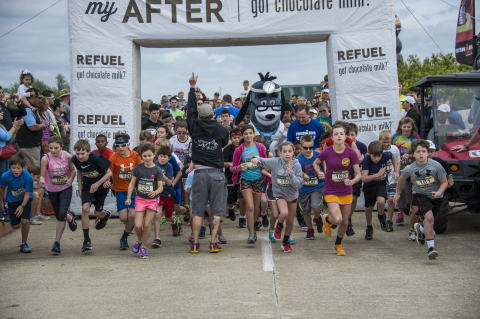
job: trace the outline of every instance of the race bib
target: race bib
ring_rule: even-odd
[[[140,179],[138,183],[137,191],[140,193],[147,194],[152,191],[154,191],[154,184],[153,186],[154,181],[149,179]]]
[[[95,178],[99,176],[99,174],[97,170],[93,170],[95,171],[87,172],[82,172],[82,176],[84,177],[91,178]]]
[[[431,187],[434,183],[435,182],[434,177],[435,176],[429,175],[428,176],[417,178],[415,178],[415,181],[418,187],[423,188]]]
[[[53,185],[63,185],[67,183],[68,178],[67,174],[63,174],[65,175],[57,176],[52,176],[52,178],[51,180]]]
[[[348,170],[344,170],[342,171],[332,171],[332,181],[336,183],[341,182],[348,178]]]
[[[25,193],[25,189],[23,188],[19,189],[11,189],[12,196],[15,197],[23,197]]]
[[[312,186],[317,186],[318,184],[318,177],[316,176],[309,176],[309,179],[305,181],[304,179],[303,185],[305,186],[314,187]]]
[[[387,166],[386,171],[388,175],[393,169],[393,164],[390,160],[387,162]]]
[[[278,185],[282,187],[286,187],[291,186],[290,179],[290,177],[288,176],[282,176],[278,175],[277,177],[277,181]]]
[[[128,181],[132,179],[133,173],[133,171],[120,171],[119,174],[119,178],[122,180]]]
[[[384,174],[381,174],[383,175],[377,178],[375,178],[375,181],[383,181],[387,176],[387,172],[384,172]]]
[[[248,159],[246,160],[247,168],[247,169],[252,170],[254,170],[258,168],[258,166],[253,164],[250,159]]]

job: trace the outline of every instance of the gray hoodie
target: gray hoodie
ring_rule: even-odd
[[[271,171],[272,178],[273,194],[276,197],[282,196],[285,200],[290,201],[297,199],[299,194],[298,191],[303,185],[302,167],[296,158],[290,165],[293,171],[293,175],[291,177],[288,173],[287,166],[283,158],[279,157],[269,158],[263,158],[255,157],[261,161],[260,166]]]

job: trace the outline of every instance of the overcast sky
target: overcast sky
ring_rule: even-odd
[[[299,84],[318,84],[327,72],[325,43],[240,47],[161,49],[142,48],[142,99],[151,99],[158,102],[163,94],[176,94],[179,90],[188,91],[188,78],[193,70],[199,77],[198,85],[211,98],[216,91],[237,96],[242,87],[243,80],[249,79],[251,84],[259,79],[257,73],[269,71],[278,77],[277,82],[284,85]],[[0,86],[8,86],[18,80],[22,69],[27,68],[38,78],[50,85],[55,85],[55,76],[60,73],[69,78],[68,31],[67,0],[63,0],[54,6],[0,39]],[[445,53],[454,53],[456,24],[458,11],[439,0],[403,0]],[[400,38],[403,44],[402,54],[405,58],[412,54],[416,54],[422,59],[440,51],[435,44],[412,16],[401,0],[396,0],[396,12],[402,23]],[[9,31],[57,1],[58,0],[0,0],[0,36]],[[461,0],[444,0],[457,8]]]

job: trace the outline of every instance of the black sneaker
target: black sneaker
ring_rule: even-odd
[[[263,227],[267,227],[269,226],[269,222],[267,213],[264,214],[266,215],[262,215],[262,223]]]
[[[92,250],[91,242],[89,241],[83,243],[82,252],[84,252],[88,250]]]
[[[302,226],[302,222],[304,222],[304,218],[303,217],[300,213],[301,212],[297,211],[296,214],[297,221],[299,225],[299,226],[303,228]]]
[[[368,228],[367,226],[365,238],[367,240],[372,240],[373,238],[373,228]]]
[[[336,224],[332,224],[332,229],[336,229],[337,227],[337,225]]]
[[[108,210],[106,210],[106,212],[105,217],[99,219],[95,226],[96,229],[99,230],[103,229],[107,224],[107,222],[111,215],[111,212]]]
[[[417,223],[414,224],[414,229],[416,233],[416,240],[419,245],[422,246],[425,244],[425,235],[420,231],[421,224]]]
[[[382,230],[385,231],[387,230],[386,215],[384,214],[380,215],[377,215]]]
[[[4,222],[5,223],[9,223],[10,219],[9,220],[9,215],[7,213],[3,212],[1,213],[0,214],[0,221]]]
[[[120,239],[120,250],[128,250],[129,248],[128,240],[126,239]]]
[[[254,229],[255,231],[259,231],[260,230],[262,226],[262,222],[260,221],[255,221],[254,225]]]
[[[228,217],[229,217],[231,221],[235,221],[236,217],[235,210],[233,209],[229,209],[228,212]]]
[[[315,238],[314,234],[314,230],[313,229],[309,229],[307,230],[306,239],[309,240],[314,240]]]
[[[428,258],[431,260],[436,259],[438,257],[438,253],[435,248],[436,247],[430,247],[427,252]]]
[[[246,222],[246,218],[239,218],[239,228],[245,228],[247,227]]]
[[[72,211],[70,211],[69,214],[71,214],[73,219],[72,218],[72,222],[67,222],[70,230],[73,232],[77,229],[77,224],[75,220],[75,213]]]
[[[61,253],[60,244],[57,240],[53,245],[51,252],[57,253]]]
[[[317,231],[318,233],[322,233],[323,231],[323,221],[321,217],[321,216],[317,219],[314,218],[313,221],[316,225],[317,227]]]
[[[351,224],[349,222],[348,226],[347,224],[346,235],[349,237],[355,234],[355,233]]]
[[[305,220],[303,220],[301,226],[302,229],[308,229],[308,227]]]

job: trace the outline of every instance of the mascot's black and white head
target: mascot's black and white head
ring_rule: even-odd
[[[248,108],[250,108],[250,117],[252,122],[259,131],[269,133],[275,131],[279,125],[283,117],[285,109],[285,99],[281,87],[272,81],[277,77],[271,76],[270,76],[268,71],[265,76],[261,73],[259,73],[261,80],[253,84],[237,117],[236,124],[238,124],[243,118]]]

